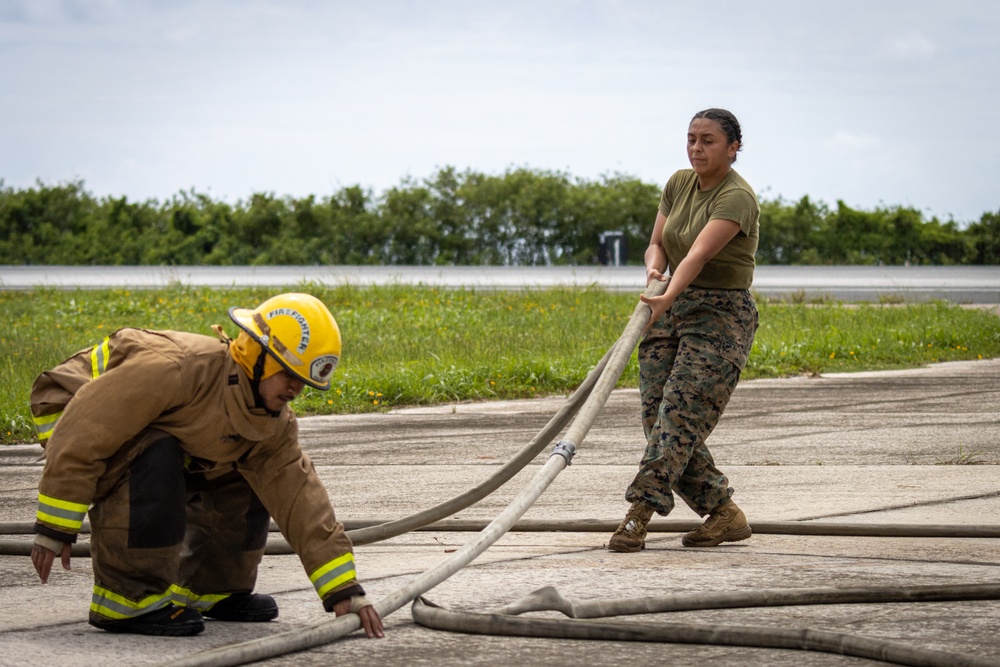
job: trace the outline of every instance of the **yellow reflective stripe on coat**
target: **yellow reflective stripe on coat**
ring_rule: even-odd
[[[207,611],[219,602],[231,596],[231,593],[213,594],[207,594],[199,595],[187,588],[175,584],[171,586],[170,591],[172,601],[179,606],[183,606],[190,607],[199,611]]]
[[[129,599],[105,588],[95,585],[93,589],[92,600],[90,606],[90,611],[112,619],[121,619],[132,618],[168,606],[171,602],[171,595],[169,590],[161,594],[150,595],[137,602]]]
[[[105,337],[102,342],[94,347],[91,353],[91,357],[92,377],[96,379],[105,372],[108,359],[110,352],[110,347],[109,345],[110,337]]]
[[[356,572],[353,554],[349,552],[316,569],[309,577],[320,597],[324,597],[328,592],[351,580],[356,579]]]
[[[88,505],[58,499],[39,493],[39,503],[37,513],[37,520],[44,523],[69,529],[75,532],[81,529],[83,520],[88,509]]]
[[[60,412],[39,417],[32,417],[34,422],[40,443],[46,441],[51,435],[55,427],[57,421],[63,414],[61,410]]]

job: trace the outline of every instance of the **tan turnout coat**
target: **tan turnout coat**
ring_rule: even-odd
[[[352,544],[335,516],[326,491],[309,457],[298,444],[296,415],[286,406],[277,417],[255,407],[250,381],[230,355],[226,339],[172,331],[152,331],[127,328],[115,332],[100,345],[83,350],[57,367],[40,375],[32,388],[31,405],[45,450],[45,463],[39,486],[40,497],[88,508],[92,504],[107,460],[144,429],[152,427],[177,437],[186,453],[212,465],[207,475],[238,470],[249,483],[298,555],[311,578],[352,552]],[[353,575],[353,556],[348,571],[333,588],[318,591],[323,598],[357,583]],[[73,536],[73,527],[48,522],[40,509],[38,522],[46,528]]]

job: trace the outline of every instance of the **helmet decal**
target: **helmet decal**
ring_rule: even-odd
[[[287,315],[293,318],[299,325],[301,333],[300,342],[296,349],[297,353],[301,355],[307,349],[310,339],[310,330],[309,323],[303,315],[294,309],[288,308],[277,308],[267,313],[267,319],[270,320],[277,316]]]
[[[310,377],[315,381],[325,384],[331,376],[337,365],[339,358],[334,355],[325,355],[315,359],[310,366]]]

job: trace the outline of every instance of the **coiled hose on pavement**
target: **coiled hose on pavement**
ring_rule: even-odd
[[[1000,600],[1000,582],[970,585],[944,585],[867,587],[764,589],[718,593],[686,593],[660,596],[624,599],[600,599],[575,602],[564,597],[552,586],[543,587],[516,601],[496,610],[497,614],[516,615],[534,611],[559,611],[569,618],[583,619],[613,616],[698,610],[804,605],[886,603],[977,600]]]
[[[437,606],[421,597],[414,601],[411,611],[415,622],[429,628],[474,634],[551,638],[655,642],[810,650],[865,658],[915,667],[997,667],[1000,663],[995,659],[914,647],[900,642],[806,628],[794,629],[755,626],[679,623],[620,623],[598,622],[579,619],[522,618],[502,613],[487,614],[451,611]],[[847,602],[891,602],[968,599],[998,599],[1000,585],[992,585],[985,595],[979,586],[953,587],[935,587],[941,591],[896,588],[886,589],[809,589],[774,591],[749,591],[746,600],[740,600],[741,593],[700,596],[720,599],[706,607],[691,606],[692,600],[682,600],[678,607],[684,609],[754,606],[777,604],[835,604]],[[600,607],[588,610],[598,617],[672,610],[667,598],[637,598],[624,600],[596,601]],[[565,610],[557,600],[552,606],[531,604],[532,610]],[[552,589],[550,597],[565,601]],[[658,600],[664,604],[649,604]]]

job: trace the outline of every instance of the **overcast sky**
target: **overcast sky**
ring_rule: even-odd
[[[13,188],[80,180],[94,195],[163,200],[190,188],[233,203],[255,193],[322,197],[356,183],[379,193],[408,179],[425,180],[445,165],[498,175],[513,167],[558,171],[587,180],[618,172],[658,184],[687,163],[684,146],[687,124],[695,111],[716,106],[731,109],[742,123],[745,147],[735,168],[765,197],[796,200],[805,195],[834,206],[838,199],[857,208],[903,205],[964,224],[1000,207],[1000,3],[989,0],[673,1],[442,1],[170,0],[0,0],[0,179]]]

